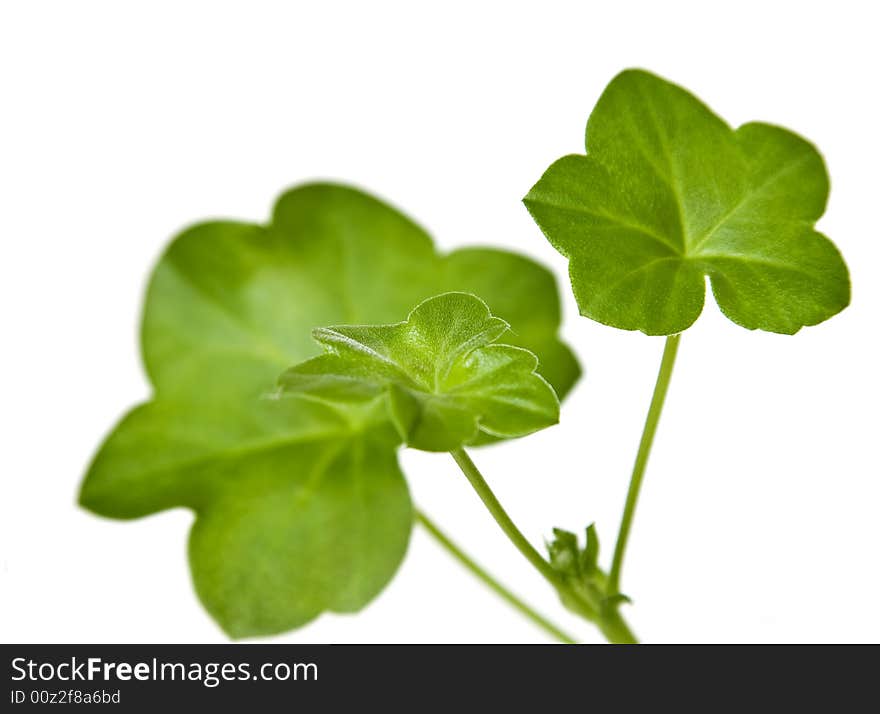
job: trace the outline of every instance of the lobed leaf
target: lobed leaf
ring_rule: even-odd
[[[440,256],[425,232],[402,214],[364,193],[342,186],[310,183],[281,196],[268,226],[222,220],[196,225],[175,238],[150,279],[142,325],[142,353],[155,396],[122,419],[96,454],[82,485],[80,503],[98,514],[129,519],[176,507],[191,508],[197,516],[190,537],[189,556],[195,587],[204,605],[226,631],[236,637],[280,632],[303,624],[324,611],[349,612],[365,606],[391,578],[404,555],[412,523],[412,506],[395,455],[401,439],[388,422],[384,401],[363,400],[342,405],[268,399],[282,370],[320,352],[309,333],[318,325],[392,321],[425,298],[449,290],[477,292],[493,303],[500,316],[517,327],[509,341],[540,356],[542,373],[563,396],[580,373],[571,351],[556,336],[560,318],[556,287],[550,272],[523,257],[499,250],[467,249]]]
[[[386,325],[341,326],[316,329],[312,335],[328,352],[287,370],[279,380],[281,394],[340,403],[363,403],[387,394],[391,419],[407,446],[428,451],[451,451],[476,442],[482,433],[497,437],[519,437],[558,422],[559,402],[551,386],[537,373],[538,359],[524,348],[495,343],[508,329],[508,323],[492,315],[484,301],[468,293],[452,292],[427,299],[411,311],[405,321]]]
[[[269,634],[300,626],[326,609],[342,612],[357,610],[370,600],[395,572],[407,547],[412,513],[408,490],[395,458],[396,433],[366,419],[356,428],[349,416],[320,404],[296,405],[263,399],[233,420],[212,408],[157,400],[136,408],[117,426],[96,457],[81,491],[81,502],[95,512],[128,519],[175,507],[190,507],[198,517],[190,535],[189,554],[195,587],[205,607],[231,636]]]
[[[848,270],[832,242],[813,227],[825,210],[829,180],[821,157],[810,143],[783,128],[749,122],[734,131],[686,90],[641,70],[626,70],[609,83],[588,120],[585,155],[567,155],[553,164],[524,198],[525,205],[553,246],[568,258],[573,290],[582,314],[604,324],[654,335],[677,334],[691,325],[702,311],[707,275],[717,303],[727,317],[746,328],[790,334],[828,319],[848,305],[850,293]]]

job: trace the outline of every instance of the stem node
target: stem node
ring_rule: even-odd
[[[611,613],[596,613],[593,605],[572,588],[565,581],[548,561],[544,559],[519,530],[498,500],[474,463],[463,449],[458,449],[451,454],[485,506],[507,537],[520,552],[532,565],[557,591],[571,601],[585,618],[595,622],[610,642],[623,644],[636,643],[637,639],[615,608]]]

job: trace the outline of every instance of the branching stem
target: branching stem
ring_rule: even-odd
[[[578,611],[582,610],[585,616],[590,612],[590,619],[597,624],[611,643],[635,643],[637,640],[623,619],[616,610],[599,614],[596,603],[587,602],[582,595],[570,587],[548,561],[544,559],[519,530],[498,500],[476,466],[464,450],[458,449],[451,454],[485,506],[507,537],[536,570],[559,592],[578,605]]]

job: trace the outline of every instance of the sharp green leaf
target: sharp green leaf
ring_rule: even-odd
[[[454,291],[427,299],[411,311],[405,321],[386,325],[338,326],[318,329],[312,334],[327,352],[290,369],[280,379],[281,394],[337,402],[368,403],[387,393],[391,419],[407,446],[428,451],[451,451],[476,442],[481,432],[498,437],[519,437],[558,422],[559,400],[548,383],[535,372],[539,363],[534,354],[522,348],[495,343],[510,327],[503,319],[492,316],[486,304],[474,295]]]
[[[582,314],[602,323],[654,335],[677,334],[691,325],[702,311],[707,275],[720,310],[745,328],[792,334],[804,326],[817,324],[842,310],[849,302],[849,277],[844,261],[833,244],[813,227],[825,209],[829,183],[821,155],[808,142],[783,128],[752,122],[733,130],[689,92],[644,71],[628,70],[617,76],[607,87],[588,120],[585,155],[567,155],[553,164],[524,199],[528,209],[553,246],[569,259],[572,287]]]
[[[358,190],[334,185],[312,183],[282,195],[267,226],[219,220],[190,227],[172,242],[150,279],[142,326],[142,356],[155,393],[152,401],[133,410],[118,424],[97,453],[81,488],[81,504],[99,514],[128,519],[175,507],[191,508],[196,515],[188,549],[195,587],[208,612],[233,636],[262,635],[297,627],[324,611],[351,612],[367,604],[391,578],[404,555],[413,518],[408,492],[396,459],[400,437],[388,420],[385,397],[338,404],[269,398],[283,369],[319,354],[310,332],[320,325],[391,322],[428,297],[448,290],[473,292],[496,305],[497,314],[516,328],[508,340],[539,355],[542,373],[561,395],[569,390],[580,372],[571,352],[557,337],[560,305],[551,273],[526,258],[499,250],[469,249],[440,256],[423,230],[397,211]]]

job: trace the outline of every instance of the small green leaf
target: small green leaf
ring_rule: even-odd
[[[812,227],[825,210],[829,183],[821,155],[807,141],[784,129],[760,123],[748,123],[734,131],[687,91],[644,71],[628,70],[617,76],[605,90],[587,122],[586,155],[567,155],[553,164],[525,197],[524,203],[553,246],[568,258],[572,287],[582,314],[602,323],[655,335],[677,334],[691,325],[702,311],[708,275],[717,304],[732,321],[747,328],[792,334],[803,326],[821,323],[849,304],[849,279],[845,263],[833,243]]]
[[[369,195],[344,186],[311,183],[281,195],[268,226],[221,220],[188,228],[172,242],[151,276],[143,318],[141,350],[155,396],[121,420],[96,454],[81,488],[80,502],[95,513],[116,518],[134,518],[176,507],[191,508],[197,516],[190,536],[190,563],[196,590],[207,609],[232,636],[269,634],[297,627],[325,611],[350,612],[365,606],[392,577],[404,554],[412,524],[412,509],[395,454],[401,439],[388,420],[385,399],[327,403],[268,399],[282,370],[320,352],[309,333],[318,325],[359,322],[382,323],[399,318],[422,299],[449,290],[476,292],[492,303],[500,316],[517,327],[507,339],[540,355],[542,373],[562,396],[578,378],[579,368],[569,348],[556,337],[561,314],[553,275],[527,258],[500,250],[468,249],[438,255],[428,235],[407,217]]]
[[[391,419],[407,446],[428,451],[450,451],[475,442],[481,432],[497,437],[519,437],[558,422],[559,404],[552,387],[535,372],[539,360],[524,348],[495,343],[509,328],[505,320],[492,316],[484,301],[468,293],[452,292],[429,298],[412,310],[405,321],[386,325],[341,326],[315,329],[313,336],[327,352],[286,371],[279,380],[281,394],[332,402],[367,403],[387,393]]]

